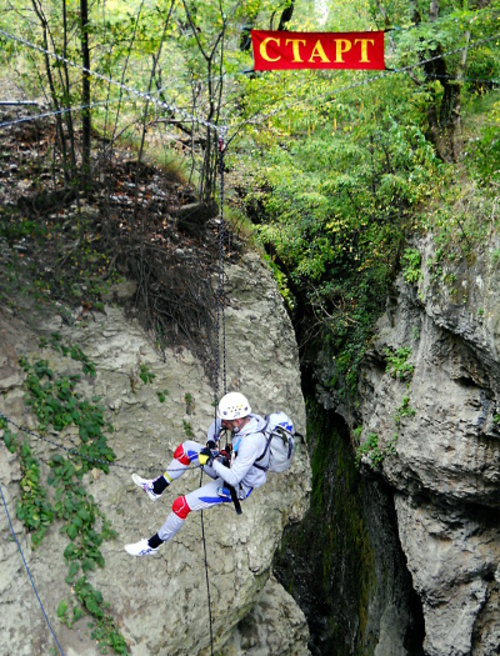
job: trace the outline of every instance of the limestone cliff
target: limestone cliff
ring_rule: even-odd
[[[368,358],[360,389],[362,404],[358,418],[343,412],[352,427],[362,424],[363,466],[376,477],[381,477],[393,488],[398,532],[414,587],[422,605],[425,627],[424,652],[429,656],[486,656],[500,653],[500,514],[500,271],[498,263],[498,243],[493,242],[466,260],[459,257],[437,271],[433,241],[416,244],[422,255],[419,281],[407,284],[400,276],[385,316],[380,320],[378,337]]]
[[[96,377],[85,377],[80,384],[89,395],[99,396],[114,430],[107,441],[118,456],[108,475],[94,468],[83,481],[119,536],[101,545],[106,567],[88,571],[89,580],[100,590],[133,656],[210,654],[209,620],[200,516],[192,513],[181,532],[153,558],[132,559],[122,545],[152,535],[163,523],[174,497],[200,484],[200,472],[189,473],[154,504],[133,485],[129,476],[135,470],[144,475],[160,473],[188,431],[204,442],[206,429],[213,416],[213,390],[201,365],[185,347],[157,352],[137,321],[126,320],[121,307],[108,303],[103,314],[86,315],[71,326],[57,315],[22,317],[5,308],[0,311],[0,411],[19,426],[38,432],[34,417],[23,401],[25,373],[18,363],[21,356],[32,362],[47,357],[51,369],[73,374],[77,363],[57,351],[40,348],[40,339],[56,334],[67,344],[77,344],[96,366]],[[308,505],[310,470],[306,450],[300,448],[291,472],[269,475],[267,485],[253,493],[243,506],[243,514],[239,517],[230,505],[204,513],[215,653],[231,655],[308,655],[308,630],[303,613],[271,574],[271,563],[286,523],[300,521]],[[226,336],[228,389],[239,389],[249,396],[254,410],[262,414],[281,407],[295,418],[298,430],[305,434],[305,410],[294,333],[270,274],[256,255],[246,255],[242,264],[228,266]],[[57,522],[51,524],[40,546],[33,550],[30,536],[16,517],[21,472],[18,457],[1,445],[0,485],[37,590],[66,656],[95,656],[98,650],[84,615],[71,628],[56,619],[56,608],[73,593],[65,581],[68,569],[63,554],[68,541]],[[1,656],[58,653],[3,513],[0,559]],[[76,442],[75,433],[48,431],[45,442],[25,433],[43,474],[47,475],[49,459],[58,453],[58,443],[70,449]]]

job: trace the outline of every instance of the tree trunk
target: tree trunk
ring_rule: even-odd
[[[431,136],[439,155],[444,161],[453,162],[457,160],[461,150],[460,137],[460,131],[461,125],[460,116],[461,82],[466,61],[466,50],[464,50],[461,63],[457,72],[454,74],[449,71],[444,58],[433,59],[424,64],[424,70],[428,81],[433,84],[437,80],[442,85],[443,95],[439,105],[436,97],[428,109],[428,117]],[[429,19],[432,24],[439,18],[440,5],[439,0],[431,0],[429,7]],[[442,53],[441,45],[437,45],[428,58],[439,57]],[[471,35],[467,33],[467,43]]]
[[[83,74],[82,77],[82,155],[81,186],[84,191],[89,191],[91,184],[91,129],[90,88],[90,55],[88,33],[89,24],[88,11],[88,4],[87,0],[80,0],[81,34],[81,43]]]

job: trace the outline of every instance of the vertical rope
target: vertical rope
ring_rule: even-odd
[[[220,178],[220,214],[219,237],[219,265],[220,287],[220,310],[222,329],[222,358],[223,356],[222,382],[224,396],[227,392],[226,379],[226,341],[225,318],[225,306],[226,302],[225,291],[225,245],[226,229],[224,215],[225,188],[224,185],[224,161],[225,145],[224,138],[227,130],[224,126],[219,133],[219,156]]]
[[[27,563],[19,541],[14,529],[3,492],[0,485],[0,494],[4,507],[11,533],[18,548],[34,592],[39,604],[48,627],[52,635],[61,655],[64,656],[64,652],[52,627],[37,590]]]
[[[225,273],[224,269],[225,259],[225,244],[226,230],[224,216],[224,157],[225,147],[224,136],[226,132],[226,128],[221,128],[219,134],[219,161],[220,183],[220,211],[218,241],[218,256],[217,279],[216,302],[216,314],[214,360],[213,384],[214,394],[214,419],[217,420],[216,408],[220,399],[221,357],[222,354],[222,392],[226,395],[227,389],[226,343],[225,318]]]
[[[204,557],[205,577],[206,581],[209,624],[211,656],[214,656],[213,622],[212,618],[211,601],[210,585],[208,567],[208,560],[205,535],[204,514],[202,509],[200,513],[201,521],[201,528]],[[202,484],[203,474],[203,468],[201,468],[200,477],[200,488]]]
[[[218,276],[216,294],[216,310],[215,333],[214,356],[213,381],[214,403],[214,419],[216,422],[217,416],[217,406],[219,399],[219,375],[220,353],[220,320],[221,314],[220,305],[220,260],[218,263]],[[220,249],[220,226],[219,228],[219,251]]]
[[[225,240],[226,232],[224,218],[224,156],[225,146],[224,139],[227,129],[219,128],[219,161],[220,183],[220,211],[218,253],[218,269],[216,299],[216,311],[214,357],[213,383],[214,397],[214,421],[217,422],[217,408],[219,400],[220,364],[222,350],[222,384],[223,394],[227,393],[226,381],[227,377],[226,354],[225,309],[225,275],[224,268]],[[208,561],[205,535],[204,514],[201,510],[201,527],[204,552],[205,574],[207,591],[210,635],[211,656],[214,656],[213,625],[211,603],[210,584],[208,570]],[[200,486],[202,485],[203,473],[203,468],[200,474]]]

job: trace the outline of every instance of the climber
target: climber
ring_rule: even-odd
[[[125,546],[125,550],[132,556],[154,555],[158,552],[160,545],[172,538],[182,526],[189,512],[205,509],[221,503],[234,501],[236,506],[250,495],[253,489],[261,486],[266,480],[266,467],[270,456],[266,448],[266,439],[263,433],[266,423],[262,417],[251,413],[251,408],[246,397],[237,391],[226,394],[220,401],[217,410],[217,420],[213,422],[208,431],[208,439],[205,447],[199,443],[189,440],[178,446],[174,453],[174,457],[164,474],[152,480],[145,479],[135,474],[131,475],[134,483],[143,489],[151,500],[156,501],[168,486],[185,472],[191,464],[203,467],[205,471],[213,480],[186,495],[176,498],[172,506],[172,511],[159,531],[149,538]],[[218,451],[218,441],[223,430],[230,430],[231,437],[230,444],[222,451]]]

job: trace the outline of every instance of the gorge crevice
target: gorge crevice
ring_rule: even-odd
[[[384,313],[378,321],[373,341],[364,359],[355,396],[347,400],[332,353],[321,343],[315,353],[309,342],[302,361],[308,407],[309,445],[313,470],[312,506],[301,528],[287,528],[285,546],[277,565],[281,579],[294,593],[310,622],[313,654],[354,654],[450,656],[489,656],[500,653],[500,623],[494,612],[499,603],[500,523],[498,512],[500,500],[499,364],[499,289],[498,244],[494,236],[467,261],[451,257],[437,279],[433,272],[436,253],[432,235],[414,243],[421,255],[420,274],[407,283],[401,273],[394,282]],[[299,563],[300,577],[286,564],[292,560],[287,551],[296,543],[304,546]],[[327,501],[342,488],[351,491],[342,512]],[[346,521],[346,508],[357,498],[357,532]],[[342,531],[349,546],[343,550],[329,542],[329,536]],[[321,567],[306,558],[310,544],[317,545]],[[323,547],[334,562],[325,565]],[[318,426],[313,417],[323,415],[325,423]],[[329,452],[320,449],[324,440],[329,441]],[[310,581],[310,591],[302,590],[305,581]],[[349,559],[356,552],[356,563]],[[359,550],[365,539],[367,548]]]
[[[359,472],[345,420],[332,410],[326,410],[312,397],[307,399],[308,417],[308,445],[313,471],[313,484],[310,508],[300,525],[285,528],[282,547],[275,560],[274,566],[278,579],[294,597],[306,615],[311,635],[310,648],[314,656],[336,655],[340,656],[377,654],[381,656],[422,656],[424,629],[421,603],[413,588],[411,578],[399,540],[393,490],[383,480]]]

